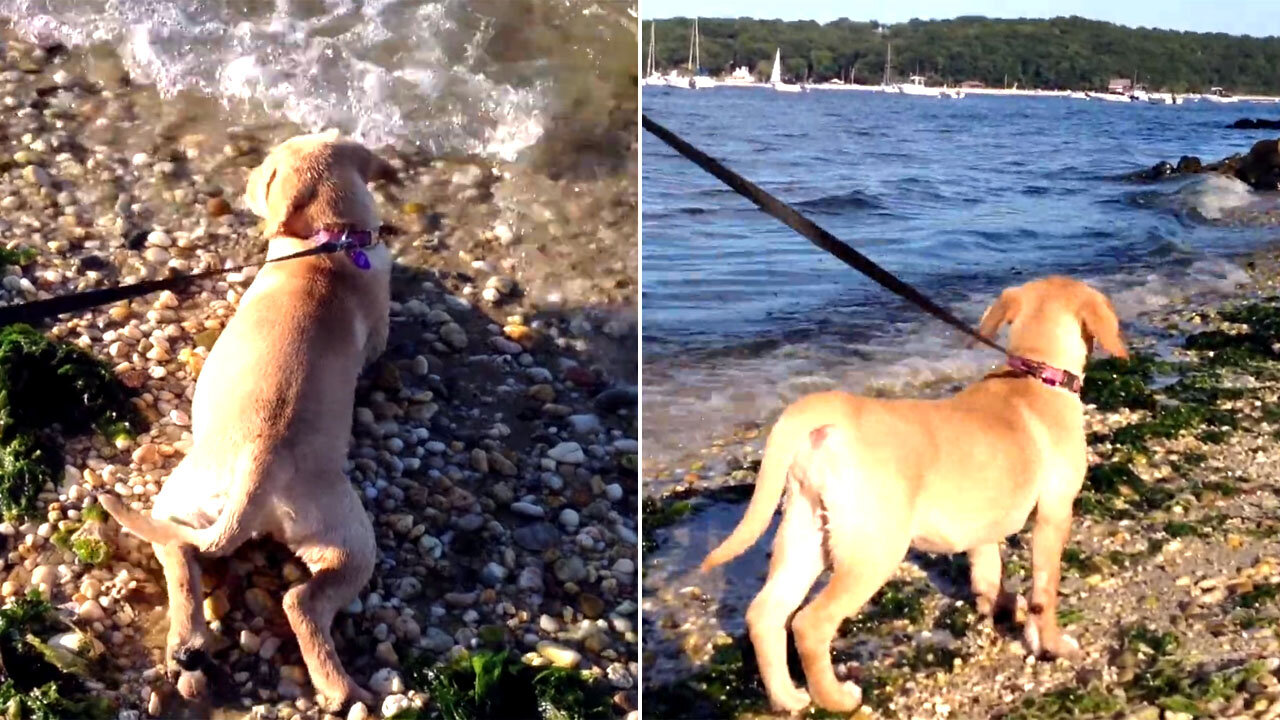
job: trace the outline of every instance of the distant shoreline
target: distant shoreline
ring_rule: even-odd
[[[981,88],[969,88],[950,86],[946,89],[974,95],[1047,97],[1055,97],[1070,98],[1071,94],[1083,91],[1037,89]],[[818,83],[805,85],[806,89],[814,91],[841,91],[886,92],[883,85]],[[716,85],[698,88],[701,90],[726,88],[735,89],[756,89],[773,90],[769,82],[739,83],[724,83],[715,77]],[[1270,104],[1280,103],[1280,96],[1256,95],[1233,95],[1233,99],[1240,102]],[[1207,96],[1201,94],[1188,93],[1177,96],[1192,102],[1198,102]],[[642,87],[659,89],[672,87],[667,85],[644,85]],[[939,89],[943,86],[929,86]],[[1140,101],[1134,101],[1140,104],[1147,104]]]

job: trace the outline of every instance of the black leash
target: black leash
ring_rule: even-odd
[[[1005,355],[1010,355],[1009,351],[994,341],[983,336],[943,307],[938,305],[913,287],[895,276],[791,207],[696,148],[659,124],[642,115],[642,126],[699,167],[754,203],[762,210],[796,231],[815,245],[871,279],[883,287],[979,342]]]
[[[33,324],[47,318],[134,298],[165,290],[178,290],[195,281],[242,271],[251,267],[323,254],[331,254],[348,249],[350,243],[345,241],[327,241],[310,248],[280,257],[230,268],[211,270],[197,273],[66,295],[0,308],[0,327],[16,323]]]

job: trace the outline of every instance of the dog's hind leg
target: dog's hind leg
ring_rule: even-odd
[[[187,545],[169,545],[155,544],[153,549],[163,568],[168,594],[170,624],[167,636],[166,664],[170,676],[182,696],[193,699],[203,695],[207,684],[205,668],[210,661],[208,649],[210,643],[209,630],[202,606],[202,586],[197,554],[194,547]]]
[[[828,438],[815,431],[812,452],[808,465],[808,481],[818,494],[819,510],[826,513],[824,525],[828,552],[833,569],[830,581],[814,599],[796,614],[792,624],[811,696],[820,707],[839,712],[853,712],[861,702],[861,689],[853,682],[840,683],[833,672],[830,644],[842,621],[856,613],[889,578],[905,556],[910,543],[910,528],[896,523],[908,514],[906,509],[891,506],[906,500],[894,494],[890,485],[856,477],[859,472],[856,444],[837,433]]]
[[[786,623],[805,598],[809,590],[824,568],[823,520],[811,501],[791,486],[788,492],[784,514],[774,544],[768,579],[762,589],[749,606],[746,617],[760,672],[772,705],[777,710],[796,713],[810,704],[809,694],[796,686],[790,676],[787,661]]]
[[[818,706],[837,712],[853,712],[861,702],[861,689],[853,682],[839,682],[834,673],[830,645],[842,621],[856,614],[889,578],[905,556],[910,538],[892,538],[892,534],[876,536],[859,534],[856,544],[832,543],[838,547],[843,547],[847,554],[843,559],[837,555],[830,581],[814,599],[796,614],[792,624],[803,665],[809,691]]]
[[[296,637],[314,689],[325,698],[327,709],[335,710],[353,701],[373,702],[372,696],[354,682],[344,669],[336,651],[331,632],[332,623],[338,610],[351,602],[368,581],[373,569],[375,548],[358,542],[348,546],[311,546],[297,549],[297,553],[313,574],[311,578],[290,588],[284,595],[283,608]]]

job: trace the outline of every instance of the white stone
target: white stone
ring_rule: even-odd
[[[582,464],[585,460],[585,455],[580,445],[576,442],[562,442],[547,451],[547,456],[557,462],[569,464]]]

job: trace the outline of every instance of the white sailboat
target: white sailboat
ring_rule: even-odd
[[[700,63],[700,36],[698,30],[698,20],[695,16],[691,40],[691,46],[688,67],[690,74],[689,85],[691,89],[699,89],[715,87],[716,83],[714,79],[702,73]]]
[[[775,51],[775,57],[769,81],[774,90],[782,92],[797,93],[803,91],[801,86],[782,82],[781,77],[781,70],[780,47]]]
[[[649,49],[649,53],[646,68],[646,74],[641,83],[647,86],[666,86],[667,82],[665,78],[656,71],[655,43],[656,31],[656,22],[651,22],[651,28]]]
[[[890,82],[891,64],[891,43],[887,43],[887,48],[885,65],[881,85],[881,90],[890,93],[896,93],[900,92],[899,88]]]

